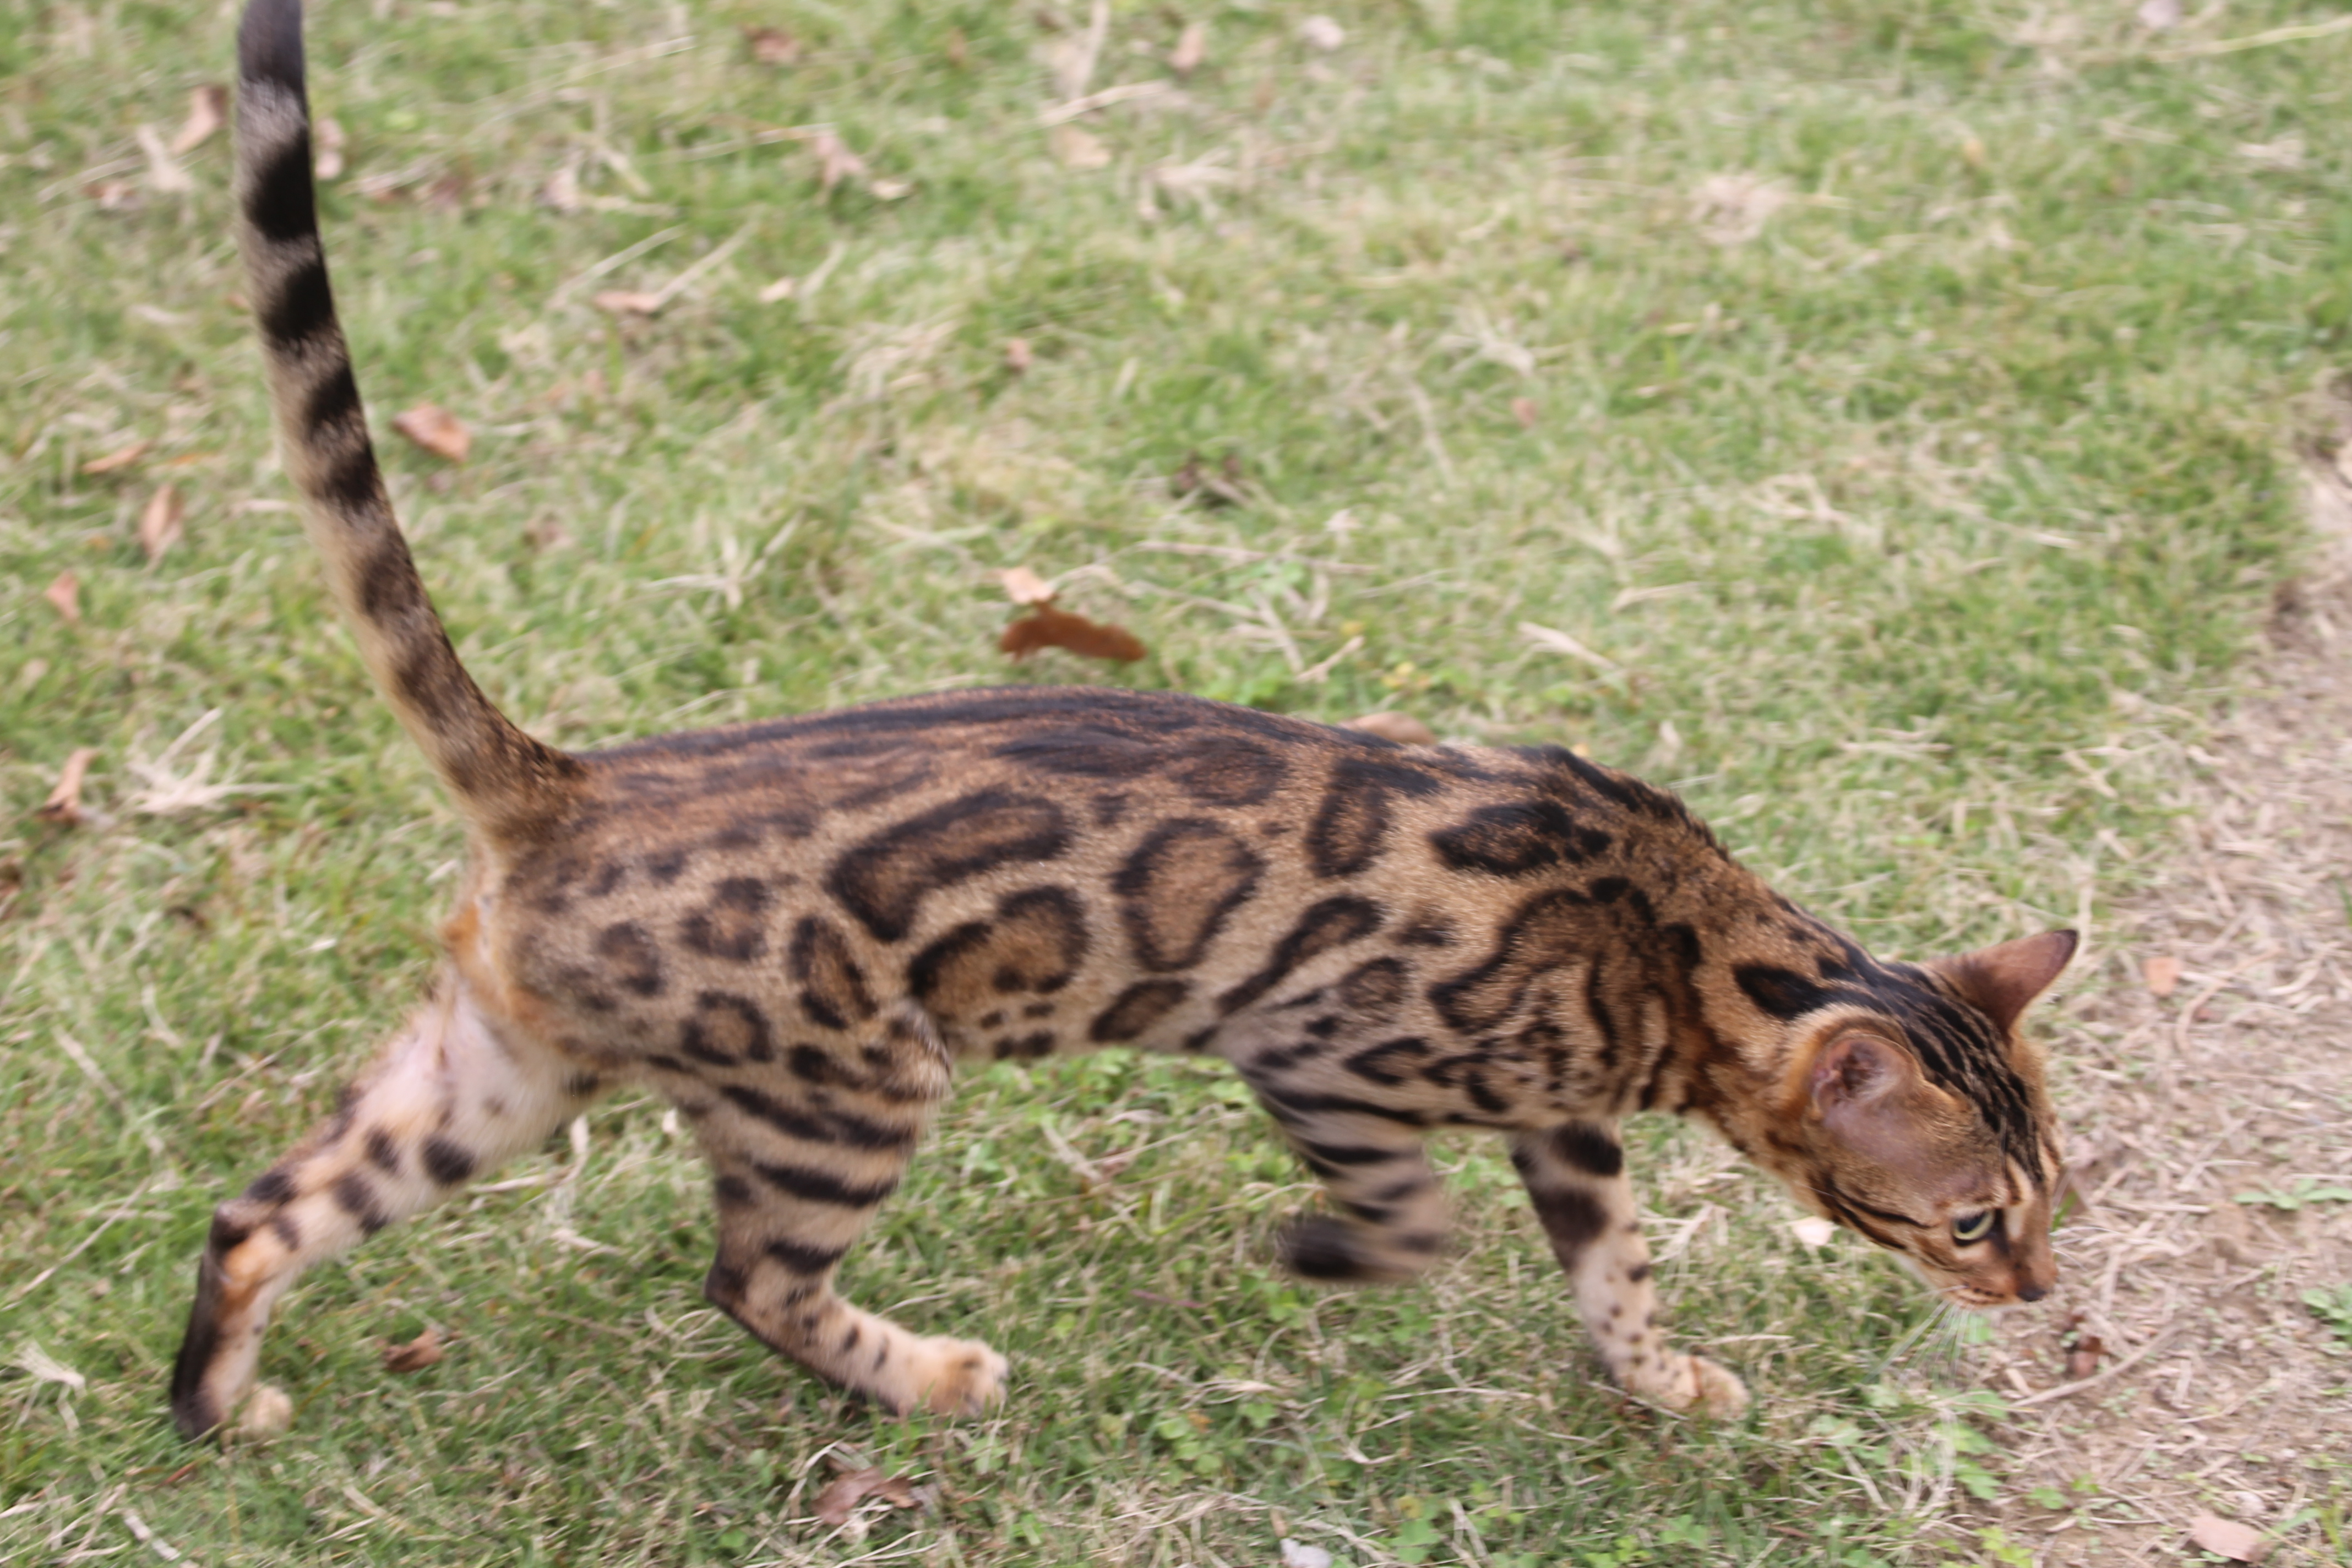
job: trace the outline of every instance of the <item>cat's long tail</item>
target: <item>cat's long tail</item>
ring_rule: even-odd
[[[470,826],[495,841],[526,836],[562,808],[584,773],[580,763],[523,733],[495,707],[462,666],[415,569],[373,453],[346,344],[332,302],[315,205],[299,0],[251,0],[241,21],[235,154],[242,248],[286,465],[305,500],[307,529],[374,681],[450,791]]]

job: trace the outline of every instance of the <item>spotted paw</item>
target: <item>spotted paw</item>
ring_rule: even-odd
[[[917,1402],[936,1414],[953,1415],[980,1415],[1003,1400],[1009,1366],[1006,1359],[983,1343],[942,1337],[922,1339],[917,1347],[914,1380]]]
[[[1667,1358],[1668,1364],[1660,1386],[1637,1390],[1675,1412],[1696,1410],[1707,1416],[1719,1419],[1738,1416],[1748,1407],[1749,1396],[1741,1379],[1727,1369],[1703,1357],[1675,1353]]]

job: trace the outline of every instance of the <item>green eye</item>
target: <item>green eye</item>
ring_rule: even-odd
[[[1951,1232],[1955,1240],[1963,1245],[1972,1244],[1984,1239],[1991,1231],[1997,1216],[1995,1211],[1981,1211],[1973,1214],[1958,1216],[1952,1222]]]

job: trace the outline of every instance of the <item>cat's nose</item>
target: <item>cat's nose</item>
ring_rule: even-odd
[[[2021,1301],[2031,1303],[2043,1300],[2048,1293],[2047,1288],[2038,1283],[2021,1283],[2017,1286],[2014,1293]]]

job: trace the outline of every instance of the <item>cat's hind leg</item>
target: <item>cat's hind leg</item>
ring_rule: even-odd
[[[1656,1323],[1656,1295],[1648,1254],[1614,1122],[1583,1121],[1515,1137],[1510,1153],[1559,1261],[1571,1280],[1584,1324],[1612,1376],[1628,1391],[1677,1411],[1698,1406],[1712,1416],[1735,1415],[1748,1404],[1746,1389],[1735,1373],[1702,1357],[1669,1351]]]
[[[445,973],[433,996],[394,1038],[334,1116],[215,1214],[199,1268],[197,1292],[173,1371],[171,1407],[180,1433],[195,1438],[228,1421],[251,1385],[272,1306],[303,1270],[394,1222],[413,1216],[514,1154],[535,1146],[600,1092],[600,1082],[553,1049],[485,1015],[460,977]]]
[[[838,1386],[864,1394],[898,1414],[923,1407],[945,1415],[979,1415],[1001,1397],[1007,1367],[1003,1358],[983,1343],[917,1334],[847,1303],[833,1289],[834,1271],[901,1179],[930,1117],[951,1088],[948,1058],[927,1018],[910,1007],[886,1018],[874,1039],[858,1047],[794,1047],[781,1062],[683,1079],[672,1093],[696,1129],[714,1170],[719,1253],[706,1280],[705,1295],[761,1342]]]
[[[1333,1209],[1297,1217],[1286,1224],[1280,1245],[1286,1265],[1303,1277],[1331,1281],[1385,1283],[1411,1279],[1427,1269],[1442,1252],[1449,1226],[1449,1215],[1417,1125],[1383,1113],[1368,1101],[1321,1092],[1284,1078],[1275,1059],[1237,1057],[1235,1064],[1303,1162],[1321,1178]]]

